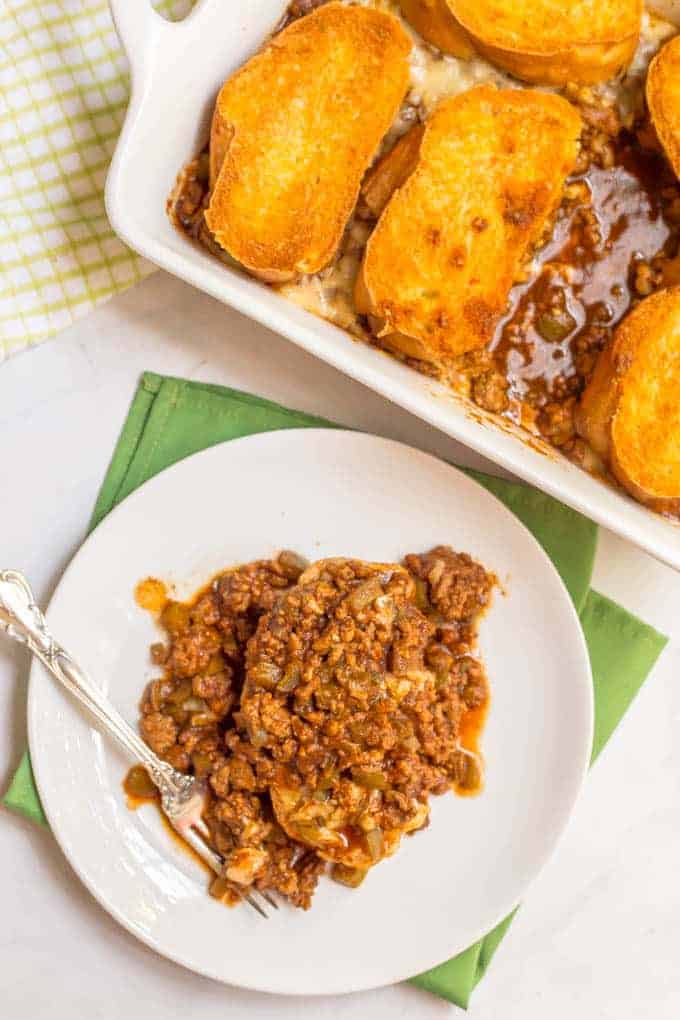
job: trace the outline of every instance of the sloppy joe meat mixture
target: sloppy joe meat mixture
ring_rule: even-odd
[[[227,903],[237,901],[247,885],[279,893],[297,907],[308,908],[320,874],[329,867],[335,880],[356,887],[372,865],[395,851],[402,835],[428,825],[428,796],[452,790],[473,794],[481,787],[482,773],[477,744],[488,701],[488,683],[476,649],[478,619],[489,603],[495,578],[474,560],[445,546],[407,556],[402,564],[372,564],[350,559],[324,560],[310,567],[292,552],[225,571],[188,603],[167,601],[158,618],[166,639],[152,646],[151,656],[161,675],[149,683],[141,703],[140,731],[152,750],[176,768],[206,780],[209,792],[205,814],[213,845],[225,860],[224,873],[212,881],[211,894]],[[124,787],[134,801],[156,798],[143,766],[130,771]]]
[[[566,86],[563,94],[580,109],[584,124],[579,161],[567,185],[558,213],[526,264],[511,293],[506,312],[489,347],[438,367],[390,352],[425,374],[438,378],[479,406],[544,438],[589,470],[603,471],[596,456],[575,433],[574,408],[593,371],[597,356],[629,309],[657,288],[680,283],[680,185],[666,161],[644,108],[643,78],[638,68],[625,81],[600,87]],[[373,222],[360,202],[334,264],[317,276],[284,286],[285,295],[343,326],[370,344],[381,345],[353,307],[353,284]],[[207,151],[185,168],[168,206],[171,217],[177,226],[226,262],[231,260],[210,235],[202,215],[208,199]],[[425,64],[439,80],[450,74],[453,93],[460,91],[466,63],[439,55],[416,38],[414,47],[425,54]],[[405,128],[427,116],[428,110],[414,98],[415,88],[407,97],[398,119],[403,126],[388,137],[388,148]],[[278,30],[319,6],[325,0],[293,0],[278,26]],[[474,58],[474,84],[499,75],[480,58]]]

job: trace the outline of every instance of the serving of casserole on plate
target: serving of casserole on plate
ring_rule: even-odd
[[[106,189],[109,213],[116,229],[143,254],[286,335],[481,452],[680,567],[680,412],[675,395],[680,377],[680,194],[677,177],[680,125],[674,72],[678,59],[673,24],[643,10],[639,0],[575,3],[438,0],[332,2],[256,3],[228,15],[216,1],[204,0],[184,23],[168,26],[145,7],[116,0],[111,5],[133,66],[133,100]],[[235,22],[231,34],[216,31],[225,18]]]
[[[398,851],[403,835],[419,832],[430,824],[430,795],[480,793],[483,771],[479,742],[489,703],[489,684],[476,646],[479,619],[488,607],[496,578],[466,554],[438,545],[425,553],[407,555],[401,565],[334,556],[311,564],[291,551],[224,570],[188,601],[174,599],[159,579],[149,578],[137,585],[137,602],[157,614],[164,640],[152,644],[151,657],[159,672],[148,684],[141,702],[140,730],[149,747],[175,768],[209,782],[205,816],[211,845],[225,863],[210,887],[211,896],[236,905],[251,888],[280,895],[297,907],[309,909],[320,876],[329,868],[333,880],[357,889],[372,868]],[[142,765],[130,769],[124,785],[133,807],[145,800],[159,801],[158,792]]]
[[[168,833],[154,804],[128,804],[146,793],[139,772],[122,784],[129,762],[36,660],[30,680],[28,722],[32,766],[50,828],[78,875],[106,909],[138,938],[178,963],[231,984],[279,993],[333,994],[400,981],[447,959],[492,929],[517,904],[548,858],[568,822],[586,774],[593,740],[593,687],[587,648],[573,601],[548,556],[518,519],[482,486],[450,465],[393,441],[342,430],[305,428],[262,433],[218,445],[178,462],[136,490],[94,530],[66,570],[48,609],[48,623],[126,719],[135,719],[141,701],[140,733],[167,762],[205,779],[211,792],[204,818],[227,867],[208,896],[206,871]],[[251,885],[276,894],[281,906],[265,920],[246,907],[225,908],[221,901]],[[338,866],[335,877],[355,885],[368,866],[369,873],[357,890],[319,875]],[[498,576],[488,611],[491,578],[484,567]]]

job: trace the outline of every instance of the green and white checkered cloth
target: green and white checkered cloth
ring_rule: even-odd
[[[103,191],[106,173],[124,117],[129,93],[128,68],[105,0],[0,0],[0,361],[10,353],[46,339],[115,294],[153,272],[152,265],[126,248],[114,233],[105,216]],[[155,5],[166,17],[181,18],[193,5],[193,0],[156,0]]]

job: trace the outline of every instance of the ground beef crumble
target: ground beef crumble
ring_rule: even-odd
[[[476,654],[477,623],[490,598],[495,578],[469,557],[441,545],[424,554],[406,556],[403,566],[351,560],[324,560],[310,567],[292,552],[226,571],[189,603],[169,601],[159,616],[167,641],[152,645],[151,658],[165,672],[147,686],[141,705],[140,732],[151,748],[175,767],[207,781],[209,793],[205,815],[214,848],[225,858],[225,872],[210,885],[213,896],[234,903],[248,886],[279,893],[297,907],[308,908],[320,875],[331,861],[335,879],[356,887],[369,867],[396,850],[402,835],[428,824],[428,797],[451,789],[472,793],[481,786],[481,766],[475,747],[460,743],[464,719],[478,718],[477,739],[489,693],[483,664]],[[144,796],[150,785],[141,766],[130,771],[126,788],[131,795]]]

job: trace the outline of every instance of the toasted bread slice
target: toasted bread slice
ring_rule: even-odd
[[[400,0],[400,7],[404,17],[426,41],[435,46],[445,53],[464,59],[470,59],[474,54],[474,48],[468,34],[456,20],[450,11],[447,0]]]
[[[582,396],[576,418],[577,429],[609,466],[624,488],[639,501],[660,512],[680,514],[680,336],[680,285],[656,293],[643,301],[622,321],[609,345],[600,355],[592,378]]]
[[[272,283],[319,271],[332,259],[357,199],[361,179],[398,110],[409,84],[410,39],[396,17],[378,10],[332,2],[290,25],[223,85],[217,100],[211,134],[213,190],[205,221],[221,247],[253,274]]]
[[[650,64],[646,86],[647,103],[656,132],[676,175],[680,178],[680,34],[665,44]]]
[[[447,0],[452,15],[469,34],[477,50],[493,63],[525,81],[558,85],[570,82],[592,83],[609,79],[630,63],[638,43],[644,0]]]
[[[530,90],[500,90],[484,85],[441,103],[426,124],[415,170],[392,196],[368,242],[355,293],[358,312],[371,316],[371,323],[385,345],[436,364],[487,344],[503,311],[520,264],[531,244],[537,240],[561,198],[564,181],[575,161],[581,125],[579,113],[566,100],[554,95]],[[379,164],[371,184],[375,191]]]

